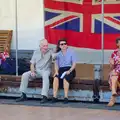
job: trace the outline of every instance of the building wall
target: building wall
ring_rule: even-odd
[[[21,50],[33,50],[37,48],[39,43],[39,40],[44,38],[44,29],[43,4],[43,0],[16,0],[18,1],[17,8],[17,13],[18,31],[18,49]],[[15,50],[16,48],[16,21],[15,4],[15,0],[0,0],[0,30],[6,30],[10,29],[13,30],[13,36],[11,49]]]
[[[45,0],[17,0],[18,2],[17,6],[17,10],[18,34],[18,57],[26,57],[26,56],[30,58],[32,54],[33,50],[37,48],[39,44],[39,40],[44,38],[44,19],[43,15],[44,7],[43,1]],[[13,31],[13,35],[11,48],[11,52],[15,57],[16,43],[16,23],[15,4],[15,0],[0,0],[0,30],[8,29],[12,29]],[[75,48],[78,55],[78,62],[83,63],[98,64],[102,64],[103,54],[103,52],[100,50],[95,50]],[[112,51],[108,50],[109,51],[104,51],[104,59],[104,63],[108,63],[108,60]],[[54,47],[56,46],[51,46]]]

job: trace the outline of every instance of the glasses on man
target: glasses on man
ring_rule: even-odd
[[[62,45],[67,45],[67,43],[62,43],[59,45],[64,46]]]

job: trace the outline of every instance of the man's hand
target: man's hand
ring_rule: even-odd
[[[33,77],[35,77],[36,73],[35,75],[35,69],[34,64],[32,64],[30,65],[31,75]]]
[[[32,71],[31,72],[31,76],[34,77],[36,76],[36,73]]]

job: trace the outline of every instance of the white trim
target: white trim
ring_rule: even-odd
[[[105,24],[110,25],[114,28],[120,30],[120,25],[117,24],[112,22],[112,21],[107,20],[109,19],[104,18],[104,20]],[[98,21],[101,21],[101,17],[99,16],[102,14],[96,14],[92,15],[92,20],[93,23],[92,24],[95,25],[93,24],[94,22],[94,19],[100,20]],[[108,16],[112,17],[116,15],[120,15],[120,14],[116,13],[118,14],[104,14],[104,16]],[[94,33],[94,27],[92,29],[92,33]],[[118,19],[113,18],[113,19],[118,20]]]
[[[58,21],[66,17],[64,16],[66,15],[62,14],[60,15],[58,15],[58,16],[51,19],[45,22],[45,26],[52,24],[56,21]],[[69,14],[65,16],[68,17],[69,15]]]
[[[80,14],[80,19],[81,17],[80,22],[80,32],[83,32],[83,14]]]
[[[120,1],[116,1],[111,0],[107,1],[104,1],[104,4],[120,4]],[[103,3],[101,2],[95,2],[95,0],[93,0],[92,3],[92,5],[101,5]]]
[[[92,14],[92,22],[91,33],[94,33],[94,27],[95,29],[94,20],[94,16]]]
[[[83,14],[74,12],[63,11],[61,10],[56,10],[45,8],[45,11],[57,13],[61,13],[61,15],[59,15],[51,19],[46,21],[45,24],[45,26],[52,24],[56,21],[60,21],[59,20],[69,16],[71,15],[72,17],[72,15],[76,16],[76,17],[66,21],[66,22],[72,20],[72,19],[76,19],[77,17],[80,18],[80,26],[81,24],[80,28],[80,32],[84,31],[83,30]],[[61,23],[58,25],[62,24],[64,23]],[[55,27],[55,26],[54,25],[54,27]]]
[[[64,2],[74,3],[78,4],[82,4],[83,2],[83,0],[77,1],[79,0],[54,0],[52,1]]]
[[[45,11],[57,13],[64,13],[69,14],[67,13],[77,16],[79,16],[83,13],[72,12],[60,10],[56,10],[47,8],[45,8]]]
[[[62,25],[62,24],[67,22],[71,20],[73,20],[79,17],[75,17],[73,18],[72,18],[68,20],[67,20],[64,22],[62,22],[56,25],[51,27],[52,28],[56,27],[57,26]]]

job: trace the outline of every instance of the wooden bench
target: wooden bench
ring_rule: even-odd
[[[88,95],[89,92],[93,94],[94,77],[94,65],[88,64],[77,64],[76,71],[76,78],[71,82],[70,87],[69,98],[76,100],[81,100],[81,99],[85,100],[85,97],[88,101],[88,98],[91,102],[93,99],[91,96],[91,95],[92,94]],[[0,85],[0,96],[10,96],[15,97],[19,95],[19,88],[21,80],[21,76],[17,76],[17,77],[13,75],[0,75],[1,82]],[[42,79],[37,79],[33,81],[30,81],[28,85],[28,90],[29,90],[27,94],[28,97],[33,97],[34,95],[34,98],[38,98],[40,97],[40,91],[42,87]],[[51,78],[50,76],[50,92],[51,91],[53,86],[52,87],[53,80],[52,76]],[[62,98],[64,93],[63,90],[64,89],[61,89],[59,98]],[[51,96],[52,96],[52,92],[51,92],[48,94]],[[54,73],[53,71],[52,74]],[[84,92],[85,90],[85,94]],[[82,98],[81,96],[82,94]],[[30,95],[32,96],[29,96]],[[38,94],[38,97],[37,96]]]
[[[89,90],[93,90],[94,76],[94,65],[92,64],[77,64],[76,69],[76,77],[75,78],[72,82],[70,88],[73,89]]]
[[[76,71],[76,77],[72,82],[70,88],[71,89],[88,89],[92,90],[92,86],[94,82],[94,65],[88,64],[77,64]],[[15,77],[17,76],[7,75],[0,75],[1,81],[1,86],[10,86],[19,87],[20,85],[21,76]],[[37,79],[37,80],[32,81],[29,83],[29,87],[42,87],[42,80],[38,79],[40,80]],[[50,78],[51,80],[51,88],[52,86],[52,77]]]
[[[12,36],[12,30],[0,30],[0,54],[2,51],[3,53],[6,47],[8,48],[9,55],[10,53],[10,48]]]
[[[98,103],[99,99],[100,93],[99,95],[100,90],[105,91],[110,91],[109,88],[108,81],[106,80],[99,80],[101,81],[94,80],[94,65],[90,64],[77,64],[76,71],[76,78],[71,82],[70,86],[70,90],[73,91],[78,92],[77,95],[80,96],[81,96],[80,91],[91,91],[91,92],[93,96],[93,98],[91,98],[95,101],[96,100]],[[19,88],[21,79],[21,76],[4,75],[0,75],[1,82],[0,87],[2,88]],[[31,89],[36,88],[42,88],[42,81],[41,79],[37,79],[33,81],[30,81],[28,87],[29,88]],[[104,78],[107,78],[109,72],[108,68],[109,68],[108,65],[104,65]],[[51,76],[51,81],[50,88],[52,88],[52,78]],[[96,81],[100,83],[99,84],[97,83],[96,85]],[[5,89],[2,91],[4,92]],[[54,73],[53,71],[52,75]],[[107,70],[108,72],[106,72]],[[94,97],[95,95],[95,98]]]

